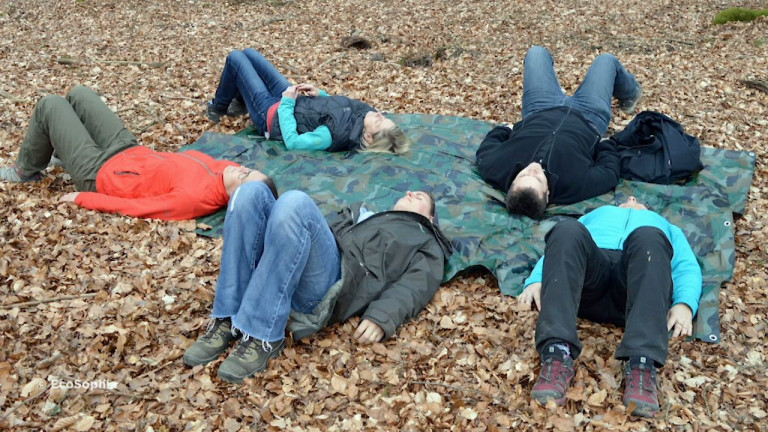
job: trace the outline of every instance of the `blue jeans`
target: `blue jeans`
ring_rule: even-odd
[[[226,214],[220,274],[216,289],[213,311],[213,318],[232,318],[233,326],[249,336],[270,343],[283,339],[291,309],[309,314],[322,299],[332,285],[340,279],[341,258],[334,236],[321,212],[310,197],[300,191],[289,191],[275,200],[265,183],[254,181],[242,185],[232,194]]]
[[[554,60],[547,49],[539,46],[534,46],[529,49],[524,62],[524,75],[522,113],[523,119],[535,112],[558,106],[568,106],[579,110],[600,135],[606,134],[612,115],[612,97],[623,100],[635,97],[638,84],[634,76],[626,70],[619,60],[613,54],[601,54],[594,60],[583,81],[573,96],[564,95],[554,69]]]
[[[225,113],[231,102],[235,97],[241,97],[246,106],[251,119],[258,130],[263,133],[267,131],[266,121],[268,109],[282,98],[282,94],[290,85],[289,81],[261,54],[253,48],[248,48],[242,51],[234,50],[228,54],[226,61],[213,102],[213,109],[220,113]]]

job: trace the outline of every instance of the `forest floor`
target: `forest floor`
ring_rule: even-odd
[[[42,183],[0,185],[0,430],[177,430],[548,430],[768,430],[766,318],[768,299],[766,264],[768,178],[766,171],[768,94],[742,83],[751,79],[768,81],[768,20],[712,26],[712,17],[731,3],[722,0],[508,1],[457,0],[453,1],[265,0],[259,1],[179,0],[0,0],[0,165],[14,161],[37,99],[51,93],[64,95],[76,84],[94,88],[148,147],[173,151],[209,130],[231,134],[247,126],[247,119],[227,119],[214,127],[204,116],[204,103],[213,96],[226,55],[233,48],[256,47],[293,81],[313,83],[331,93],[350,95],[388,112],[445,114],[509,123],[520,119],[523,56],[532,44],[544,45],[552,51],[563,88],[573,93],[597,53],[614,52],[644,85],[645,96],[638,108],[664,111],[709,147],[755,151],[759,158],[746,212],[736,223],[737,249],[734,279],[721,288],[721,343],[672,340],[669,361],[659,374],[663,411],[652,421],[630,417],[621,402],[621,364],[612,358],[622,330],[583,322],[578,325],[586,350],[577,362],[575,384],[564,407],[539,407],[529,396],[539,362],[532,342],[537,312],[519,309],[515,298],[502,296],[490,273],[477,272],[445,284],[418,318],[400,328],[396,339],[361,347],[349,338],[355,322],[330,327],[306,342],[291,346],[263,373],[236,387],[216,378],[218,361],[206,367],[184,368],[180,356],[205,328],[217,279],[222,240],[196,237],[194,222],[149,221],[93,212],[56,201],[75,187],[59,168],[48,172]],[[368,38],[374,45],[368,50],[343,49],[341,39],[352,34]],[[621,129],[631,118],[615,110],[612,130]],[[742,7],[765,7],[764,1],[744,0]],[[419,65],[407,66],[404,60],[421,56]]]

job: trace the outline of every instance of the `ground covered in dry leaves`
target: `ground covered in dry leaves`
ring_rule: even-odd
[[[329,91],[360,98],[386,111],[448,114],[509,123],[520,117],[523,55],[531,44],[546,45],[553,52],[563,88],[573,92],[597,53],[615,52],[644,85],[646,96],[640,107],[669,113],[708,146],[757,151],[758,164],[746,215],[737,222],[737,260],[734,280],[721,290],[722,343],[671,341],[669,364],[660,372],[663,412],[653,421],[628,417],[621,403],[621,365],[611,357],[622,331],[584,323],[579,326],[586,348],[578,362],[575,383],[564,408],[540,407],[528,397],[539,363],[532,343],[536,312],[518,310],[514,297],[502,297],[491,275],[478,272],[446,284],[418,319],[400,328],[396,340],[360,347],[349,340],[355,322],[329,328],[306,343],[293,345],[263,374],[238,387],[216,379],[217,362],[206,368],[185,369],[179,356],[203,329],[211,305],[222,242],[194,236],[195,222],[162,222],[99,214],[56,201],[75,187],[60,170],[51,171],[42,183],[0,186],[0,429],[33,430],[365,430],[768,430],[766,320],[766,149],[768,94],[744,85],[740,80],[768,80],[768,19],[712,27],[711,20],[718,11],[733,4],[720,0],[513,1],[405,1],[312,0],[302,1],[136,0],[0,0],[0,163],[13,162],[36,100],[48,93],[64,94],[77,83],[95,88],[147,146],[172,151],[208,130],[231,133],[248,125],[243,118],[214,127],[202,117],[204,101],[212,97],[228,50],[256,46],[293,80],[312,82]],[[366,38],[374,45],[368,50],[345,49],[340,42],[350,34]],[[116,382],[117,388],[60,388],[59,383]],[[630,118],[616,111],[613,128],[620,129]],[[764,7],[762,1],[746,0],[739,6]]]

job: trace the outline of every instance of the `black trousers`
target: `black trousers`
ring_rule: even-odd
[[[541,310],[536,329],[536,348],[540,355],[548,344],[566,342],[572,346],[572,357],[577,358],[583,349],[577,335],[577,317],[600,323],[609,323],[625,327],[625,334],[614,355],[618,360],[642,355],[651,358],[660,366],[666,362],[669,339],[666,316],[671,304],[672,286],[671,270],[672,246],[662,231],[654,227],[642,227],[634,230],[626,240],[622,250],[602,249],[597,246],[586,228],[577,220],[565,220],[557,224],[545,237],[546,242],[541,297]]]

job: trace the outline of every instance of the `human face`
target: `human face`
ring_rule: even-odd
[[[366,114],[364,120],[364,137],[367,143],[372,142],[374,135],[380,131],[396,127],[394,122],[386,117],[381,113],[377,111],[371,111]]]
[[[528,189],[532,189],[540,194],[548,203],[549,192],[547,178],[541,165],[537,162],[533,162],[520,171],[513,181],[511,187],[513,190]]]
[[[408,211],[420,214],[432,221],[433,217],[431,213],[432,207],[432,199],[426,192],[420,191],[407,191],[405,195],[397,201],[392,210],[404,211]]]
[[[261,181],[266,180],[267,176],[257,170],[252,170],[243,166],[238,165],[234,166],[228,166],[223,169],[223,182],[229,196],[231,196],[234,192],[240,185],[250,181]]]
[[[624,208],[628,208],[642,210],[646,210],[649,208],[648,207],[637,201],[637,200],[634,196],[630,196],[627,200],[627,201],[619,205],[619,207]]]

